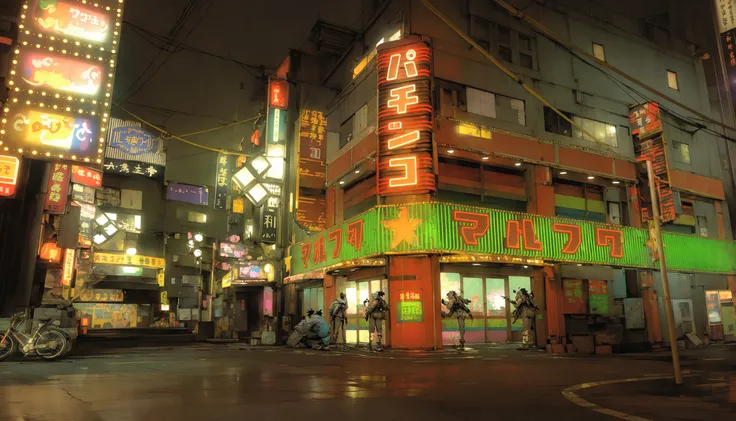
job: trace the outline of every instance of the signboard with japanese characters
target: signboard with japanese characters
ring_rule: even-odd
[[[651,102],[632,107],[630,114],[631,135],[638,135],[641,139],[662,131],[662,124],[659,106],[657,103]]]
[[[86,186],[79,184],[72,183],[71,196],[73,201],[83,202],[92,204],[95,200],[95,195],[96,189],[91,187]]]
[[[110,158],[105,158],[103,168],[105,173],[123,175],[140,176],[155,179],[163,179],[165,168],[159,165],[150,164],[134,161],[123,160]]]
[[[151,134],[139,127],[130,125],[112,128],[110,131],[110,147],[121,150],[131,155],[138,156],[145,153],[158,152],[158,139]]]
[[[47,186],[47,190],[44,207],[44,210],[52,214],[64,214],[66,206],[69,186],[71,165],[59,162],[55,162],[51,164],[51,169]]]
[[[736,27],[736,0],[714,0],[715,4],[716,15],[719,33],[723,33],[732,30]]]
[[[216,177],[215,196],[214,205],[215,209],[222,210],[226,209],[229,192],[230,176],[229,157],[225,154],[219,153],[217,156]]]
[[[422,293],[420,289],[415,290],[399,290],[399,301],[397,304],[397,313],[398,317],[397,321],[400,323],[420,323],[424,321],[423,314],[423,310]]]
[[[311,231],[321,231],[325,229],[326,219],[325,181],[326,155],[325,151],[327,140],[327,121],[323,112],[314,110],[305,109],[300,112],[298,174],[297,210],[296,219],[301,226]]]
[[[102,173],[98,171],[80,166],[72,165],[71,182],[95,188],[98,188],[102,186]]]
[[[71,286],[73,278],[74,273],[76,250],[74,249],[65,249],[63,262],[62,269],[62,273],[61,284],[67,287]]]
[[[20,165],[20,161],[17,157],[0,155],[0,197],[12,197],[15,195],[18,176]]]
[[[94,219],[96,215],[96,207],[90,204],[78,202],[73,202],[73,205],[81,207],[79,231],[78,236],[78,247],[83,248],[90,248],[92,245],[92,240],[94,233]]]
[[[267,150],[269,145],[284,145],[287,134],[287,112],[278,108],[269,108],[268,112],[267,139]]]
[[[204,186],[197,186],[178,183],[169,183],[167,187],[167,195],[165,199],[198,205],[203,206],[208,206],[208,187]]]
[[[288,83],[286,80],[274,78],[269,78],[269,106],[274,108],[287,109],[288,105]]]
[[[436,185],[433,156],[432,50],[428,44],[417,37],[379,44],[376,65],[379,104],[378,109],[378,133],[377,186],[378,194],[382,196],[404,194],[427,194],[436,191]]]
[[[110,119],[111,96],[123,16],[123,1],[37,0],[25,2],[18,24],[20,28],[7,83],[11,90],[4,107],[0,128],[0,140],[10,153],[35,159],[76,161],[88,165],[101,165],[104,151],[104,131]]]
[[[145,268],[160,269],[165,268],[165,258],[147,256],[135,255],[133,256],[125,254],[101,253],[96,251],[93,258],[95,264],[108,264],[115,265],[140,266]]]
[[[278,212],[278,208],[263,207],[262,212],[261,237],[261,242],[273,244],[277,242],[277,229],[278,217],[277,219]]]
[[[670,179],[666,143],[662,134],[635,143],[635,153],[638,160],[646,159],[652,161],[652,166],[657,185],[655,187],[658,194],[658,199],[662,223],[673,221],[677,218],[677,214],[680,210],[679,201],[679,197],[671,188],[669,182]],[[652,218],[650,201],[649,205],[642,203],[642,220],[648,220]],[[647,185],[648,181],[645,170],[640,171],[642,185]]]

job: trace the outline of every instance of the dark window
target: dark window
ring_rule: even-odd
[[[572,128],[571,124],[560,116],[553,110],[551,108],[545,106],[544,111],[545,131],[561,135],[568,136],[572,136]],[[567,113],[563,113],[569,117],[571,117],[571,114]]]
[[[525,35],[521,34],[519,34],[519,47],[520,51],[532,52],[532,39],[529,37]]]
[[[521,66],[526,68],[533,69],[534,65],[532,56],[529,55],[524,53],[520,53],[520,64]]]
[[[499,45],[499,59],[510,63],[513,62],[513,54],[511,49],[505,46],[501,45]]]
[[[498,25],[497,29],[498,33],[498,42],[502,44],[511,44],[511,33],[510,29],[501,25]]]

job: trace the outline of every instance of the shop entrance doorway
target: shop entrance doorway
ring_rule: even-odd
[[[527,276],[505,276],[465,275],[461,273],[443,272],[441,276],[441,290],[443,299],[449,291],[460,291],[465,298],[471,300],[470,309],[473,315],[474,320],[466,319],[466,343],[503,342],[521,342],[522,320],[512,323],[513,319],[512,314],[514,308],[504,297],[514,300],[515,291],[524,288],[531,292],[531,278]],[[458,343],[459,337],[456,319],[447,318],[442,321],[443,345],[454,345]]]
[[[368,323],[365,319],[364,312],[364,302],[369,299],[374,292],[381,290],[386,294],[384,297],[388,302],[389,293],[387,280],[383,279],[372,279],[374,280],[346,281],[340,284],[344,285],[344,291],[339,288],[339,292],[345,292],[348,303],[348,322],[346,332],[346,339],[349,344],[368,344],[370,338],[370,334],[368,328]],[[387,319],[383,321],[384,343],[388,337],[386,330],[387,324]]]

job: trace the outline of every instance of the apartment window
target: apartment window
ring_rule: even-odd
[[[357,137],[360,133],[366,129],[368,125],[368,104],[363,105],[355,114],[353,118],[353,138]]]
[[[518,35],[519,43],[519,62],[520,66],[531,69],[534,69],[533,48],[532,39],[526,35],[520,34]]]
[[[511,30],[508,28],[504,26],[500,25],[497,26],[498,42],[499,44],[503,44],[510,45],[511,43]]]
[[[572,129],[571,124],[560,116],[553,110],[551,108],[544,106],[544,111],[545,131],[561,135],[568,136],[568,137],[572,135]],[[570,117],[570,113],[564,113],[569,117]]]
[[[668,83],[668,87],[675,90],[679,90],[678,83],[677,73],[669,70],[667,72]]]
[[[617,147],[617,131],[616,126],[597,121],[584,118],[575,115],[572,120],[586,131],[594,136],[598,140],[612,147]],[[572,127],[572,137],[595,142],[595,140],[591,138],[576,127]]]
[[[513,62],[513,52],[509,47],[501,45],[499,45],[498,50],[498,55],[500,60],[506,61],[510,63]]]
[[[471,24],[471,34],[473,39],[482,47],[487,51],[490,50],[490,23],[482,19],[475,17],[473,17]]]
[[[691,162],[689,146],[688,144],[683,142],[673,141],[674,157],[675,161],[686,164],[690,164]]]
[[[605,54],[604,46],[600,44],[596,43],[592,43],[593,50],[593,54],[595,58],[601,61],[606,61]]]
[[[339,148],[343,148],[347,144],[353,139],[353,126],[354,128],[353,121],[356,116],[352,116],[340,126],[339,139]]]
[[[496,118],[495,105],[495,98],[494,94],[487,92],[471,88],[466,88],[467,104],[467,111],[474,114],[492,118]]]

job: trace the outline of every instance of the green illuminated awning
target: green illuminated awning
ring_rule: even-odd
[[[385,254],[434,253],[452,254],[459,253],[497,255],[541,260],[547,262],[571,262],[610,265],[624,267],[655,268],[648,245],[649,235],[647,230],[636,228],[474,207],[439,203],[416,203],[396,206],[379,206],[291,247],[291,275],[324,268],[346,261]],[[672,270],[736,274],[736,242],[668,233],[664,233],[664,248],[668,265]]]

